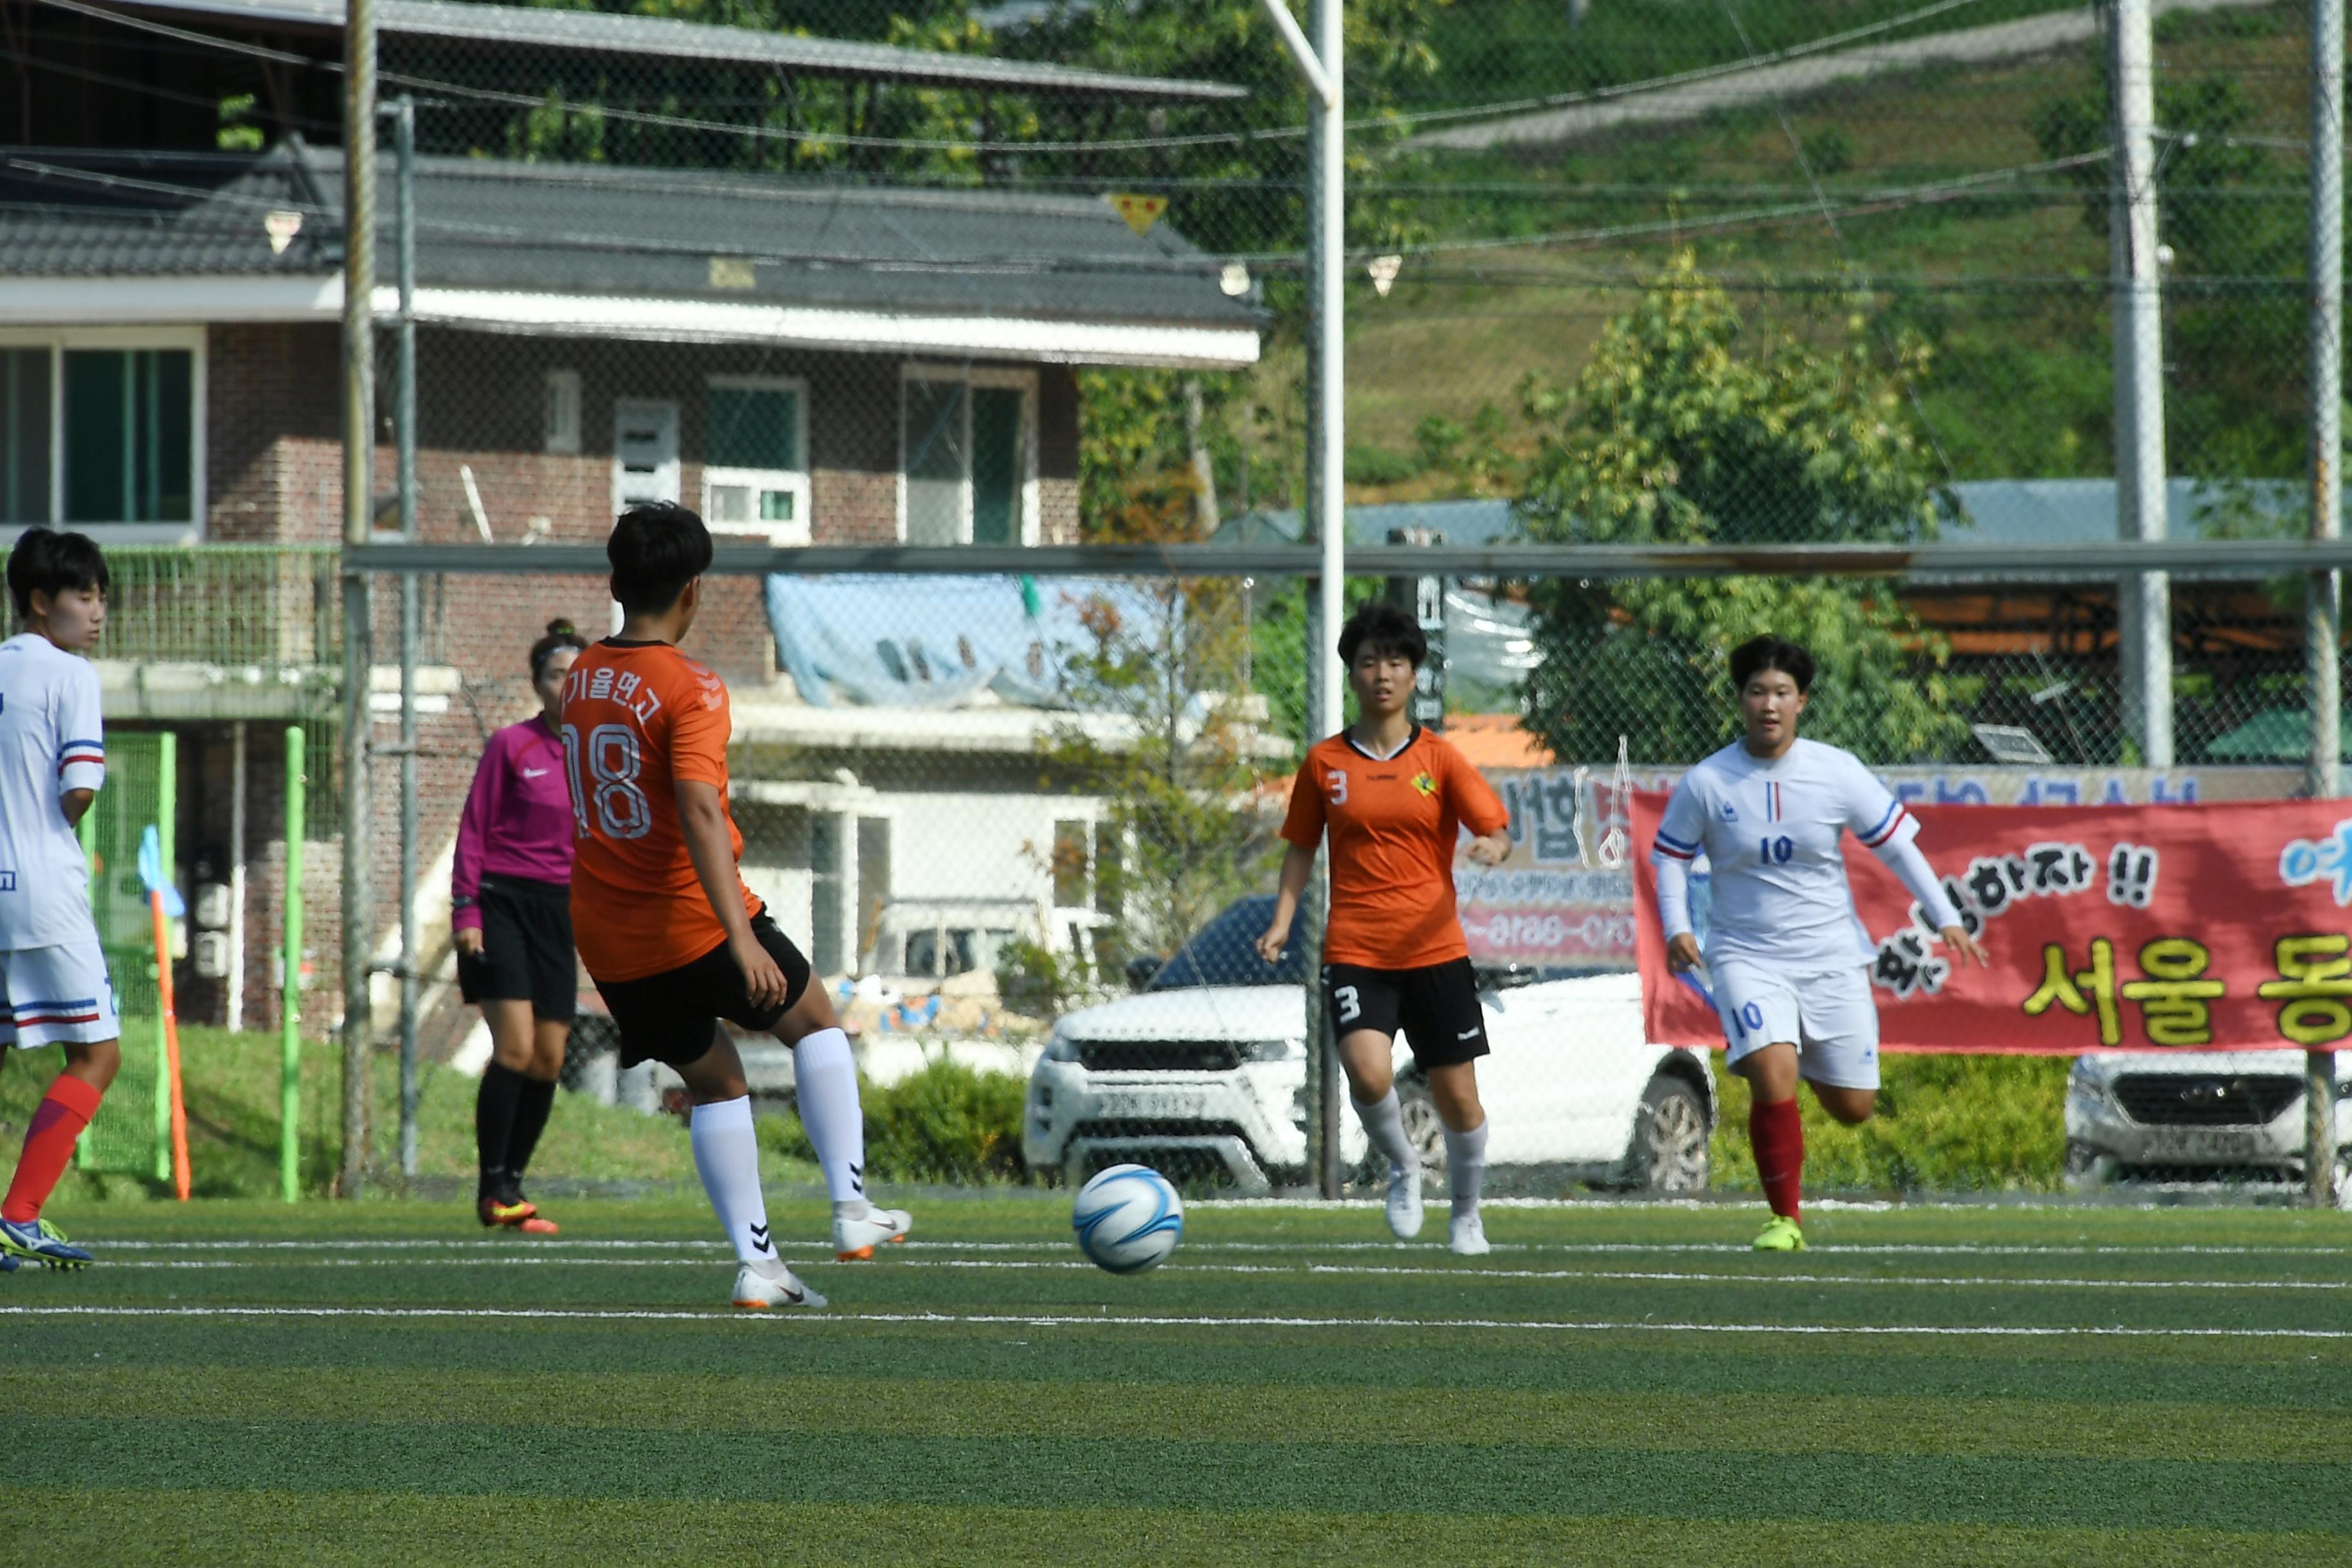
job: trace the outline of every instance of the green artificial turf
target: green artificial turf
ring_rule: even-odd
[[[823,1262],[821,1206],[779,1203],[775,1230],[835,1305],[824,1313],[736,1315],[724,1303],[731,1268],[698,1205],[573,1201],[554,1243],[479,1239],[461,1205],[148,1205],[56,1210],[105,1260],[89,1272],[0,1277],[0,1336],[11,1347],[2,1563],[687,1561],[723,1557],[855,1562],[2338,1563],[2351,1555],[2352,1217],[2278,1210],[1904,1209],[1816,1213],[1804,1257],[1763,1258],[1744,1249],[1755,1215],[1731,1205],[1492,1207],[1488,1258],[1390,1244],[1373,1207],[1196,1206],[1177,1258],[1154,1275],[1114,1279],[1077,1258],[1058,1199],[1004,1192],[925,1205],[913,1243],[866,1266]]]

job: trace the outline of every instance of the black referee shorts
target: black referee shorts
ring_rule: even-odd
[[[1474,967],[1465,957],[1426,967],[1388,970],[1349,964],[1326,964],[1322,971],[1327,1010],[1336,1037],[1368,1029],[1393,1037],[1402,1028],[1417,1064],[1425,1068],[1464,1064],[1490,1053]]]
[[[647,976],[615,982],[595,982],[619,1034],[619,1065],[628,1068],[651,1059],[679,1068],[698,1060],[710,1049],[717,1023],[722,1018],[755,1034],[770,1031],[806,991],[812,973],[809,962],[762,910],[751,918],[751,933],[781,968],[787,984],[782,1002],[758,1008],[750,1000],[746,978],[724,942],[686,965]]]
[[[479,954],[457,953],[457,971],[461,994],[468,1005],[491,1000],[529,1000],[537,1020],[572,1025],[576,1012],[578,971],[566,886],[523,878],[483,876],[477,893],[484,947]]]

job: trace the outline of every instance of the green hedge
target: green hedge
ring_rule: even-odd
[[[970,1184],[1022,1180],[1027,1173],[1019,1147],[1025,1080],[1012,1074],[979,1070],[939,1058],[910,1076],[887,1086],[863,1082],[861,1091],[866,1128],[866,1172],[873,1178],[887,1182]],[[789,1158],[814,1160],[814,1152],[798,1118],[790,1114],[761,1120],[762,1142]]]
[[[1831,1121],[1808,1093],[1801,1093],[1806,1143],[1805,1184],[1809,1191],[1936,1192],[2005,1191],[2048,1192],[2061,1189],[2063,1171],[2063,1103],[2071,1058],[1895,1055],[1883,1058],[1884,1082],[1877,1116],[1857,1128]],[[1723,1112],[1712,1144],[1714,1188],[1754,1190],[1755,1169],[1747,1130],[1749,1100],[1746,1080],[1719,1072]]]

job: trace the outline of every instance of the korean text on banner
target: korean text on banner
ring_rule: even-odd
[[[2352,1037],[2352,815],[2342,801],[2272,801],[2196,805],[1918,807],[1919,846],[1991,960],[1989,969],[1958,969],[1890,871],[1849,841],[1847,872],[1873,952],[1855,954],[1869,968],[1885,1050],[2068,1055],[2094,1048],[2327,1048]],[[1649,1035],[1658,1042],[1720,1047],[1723,1034],[1701,973],[1678,977],[1668,971],[1649,855],[1667,795],[1643,791],[1633,797],[1636,944]],[[1693,882],[1693,917],[1705,943],[1705,860]]]

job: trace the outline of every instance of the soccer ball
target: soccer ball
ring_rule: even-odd
[[[1143,1272],[1163,1262],[1174,1250],[1183,1232],[1182,1203],[1170,1183],[1157,1172],[1139,1164],[1125,1163],[1105,1169],[1087,1183],[1076,1196],[1072,1221],[1078,1245],[1089,1259],[1107,1271],[1121,1275]]]

